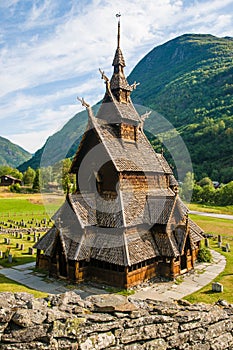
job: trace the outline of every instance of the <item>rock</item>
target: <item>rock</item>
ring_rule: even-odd
[[[100,295],[96,295],[86,298],[86,300],[91,302],[94,306],[95,311],[106,312],[115,312],[113,311],[120,312],[124,312],[122,313],[135,311],[137,308],[133,303],[129,302],[125,296],[112,294],[102,294]]]
[[[82,305],[80,306],[83,306],[83,300],[82,302],[81,296],[72,291],[70,291],[62,294],[50,296],[48,299],[51,303],[51,305],[55,306],[68,305],[70,304],[75,305],[79,305],[80,302]]]
[[[231,332],[233,327],[233,326],[232,322],[227,322],[224,320],[213,324],[209,326],[208,327],[208,328],[205,335],[205,340],[210,340],[214,338],[218,337],[224,333]]]
[[[174,317],[176,321],[180,323],[184,323],[198,321],[201,319],[202,313],[199,311],[179,311]]]
[[[1,308],[0,311],[0,323],[3,323],[10,322],[12,316],[14,312],[11,308]]]
[[[84,342],[80,342],[80,345],[79,343],[80,350],[88,350],[95,349],[97,350],[109,348],[111,346],[115,344],[115,336],[110,332],[106,333],[104,333],[93,335],[87,338]]]
[[[11,307],[15,306],[16,302],[16,301],[14,293],[8,292],[3,292],[5,293],[0,293],[0,307],[5,308]]]
[[[35,340],[40,340],[45,339],[47,338],[47,334],[49,327],[49,325],[38,325],[38,326],[23,328],[25,329],[13,330],[8,333],[2,335],[1,341],[11,343],[18,343],[31,342]]]
[[[53,337],[57,338],[61,337],[70,338],[76,339],[83,331],[83,330],[82,326],[86,323],[86,319],[84,318],[68,318],[65,322],[65,324],[59,321],[54,321],[53,324],[53,332],[52,330]]]
[[[18,309],[14,314],[11,319],[14,323],[22,327],[30,327],[34,325],[35,324],[42,324],[43,322],[47,317],[46,313],[39,311],[41,310],[23,309]]]
[[[221,335],[217,338],[216,338],[212,341],[211,342],[211,350],[224,350],[228,349],[231,350],[233,345],[233,338],[231,333],[226,333]]]
[[[227,301],[219,299],[216,304],[218,305],[227,307],[228,305]]]
[[[182,299],[178,299],[180,300],[177,300],[178,305],[185,306],[191,306],[192,305],[189,301]]]
[[[85,318],[89,321],[97,323],[96,322],[102,323],[105,322],[110,322],[116,320],[114,319],[116,318],[111,315],[105,314],[107,313],[101,314],[102,313],[98,313],[96,314],[89,314],[85,315]]]
[[[65,321],[66,320],[69,318],[70,318],[70,314],[59,310],[56,306],[55,308],[51,309],[48,309],[47,314],[47,322],[50,323],[51,323],[57,320],[61,320]]]

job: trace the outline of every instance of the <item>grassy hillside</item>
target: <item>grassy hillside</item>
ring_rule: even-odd
[[[233,38],[219,38],[209,35],[189,35],[181,36],[154,49],[138,63],[130,75],[129,82],[136,80],[141,83],[137,90],[133,93],[133,98],[136,103],[150,107],[164,116],[177,128],[190,152],[197,179],[208,175],[214,179],[229,181],[233,178],[233,100],[232,96],[233,90]],[[153,122],[153,118],[149,118],[145,124],[147,129],[156,133],[156,126]]]
[[[22,162],[24,162],[30,158],[31,158],[31,154],[19,146],[11,142],[7,139],[2,137],[0,137],[0,165],[7,165],[11,167],[15,167],[19,166]]]
[[[233,179],[233,100],[232,96],[233,90],[233,38],[217,38],[210,35],[188,34],[179,37],[153,49],[138,63],[128,78],[129,82],[140,81],[140,85],[132,94],[133,101],[138,104],[149,107],[160,113],[175,126],[182,137],[190,153],[197,180],[207,175],[215,180],[227,182]],[[74,117],[57,133],[48,139],[44,147],[36,153],[32,160],[21,166],[19,170],[25,170],[29,165],[35,168],[41,164],[41,155],[43,154],[43,165],[54,163],[66,156],[73,156],[85,127],[87,117],[86,112],[81,112]],[[156,150],[161,150],[161,143],[156,137],[159,129],[153,114],[146,120],[145,127],[152,143]],[[169,156],[165,148],[165,156]],[[169,162],[173,162],[170,156]]]

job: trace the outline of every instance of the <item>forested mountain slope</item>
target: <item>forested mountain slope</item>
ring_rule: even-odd
[[[233,52],[233,38],[218,38],[211,35],[191,34],[185,34],[153,49],[138,63],[128,78],[129,84],[139,80],[139,85],[132,95],[133,101],[137,104],[149,107],[161,114],[176,127],[185,142],[190,153],[196,178],[199,179],[207,175],[213,179],[228,182],[233,178]],[[67,156],[72,156],[77,146],[86,124],[86,112],[81,112],[71,119],[60,131],[49,138],[46,143],[46,160],[43,164],[53,163]],[[158,151],[162,146],[156,138],[157,126],[153,114],[146,120],[145,127],[150,133],[151,142]],[[19,168],[24,171],[27,166],[38,167],[40,164],[40,160],[44,147],[29,161]]]
[[[172,123],[180,133],[190,152],[196,177],[201,178],[206,174],[212,178],[221,179],[227,182],[233,179],[233,38],[219,38],[209,35],[202,35],[186,34],[155,48],[139,62],[130,75],[129,82],[140,81],[140,85],[133,95],[134,102],[147,106],[160,113]],[[148,130],[152,129],[156,134],[156,125],[153,125],[153,119],[149,118],[145,124]]]
[[[22,162],[24,162],[30,158],[31,158],[31,154],[19,146],[11,142],[7,139],[0,136],[0,165],[7,165],[11,167],[15,167],[19,166]]]

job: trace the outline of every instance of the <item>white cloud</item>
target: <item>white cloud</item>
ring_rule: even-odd
[[[5,17],[8,10],[12,19],[16,21],[15,28],[10,26],[8,31],[2,31],[0,35],[2,46],[0,53],[2,63],[0,67],[1,82],[0,87],[0,115],[9,131],[4,133],[24,143],[27,149],[30,138],[30,148],[35,150],[42,138],[38,135],[50,135],[53,131],[53,125],[56,119],[64,123],[75,113],[74,101],[77,95],[83,96],[91,103],[97,102],[103,94],[104,88],[97,71],[99,67],[103,68],[108,76],[112,73],[111,65],[116,45],[117,20],[113,16],[121,10],[122,17],[122,46],[126,61],[126,75],[130,73],[135,64],[153,47],[181,34],[189,32],[208,33],[219,36],[233,35],[231,11],[229,9],[233,4],[232,0],[195,1],[167,0],[149,0],[145,2],[138,0],[117,0],[113,3],[109,0],[102,1],[98,0],[74,2],[70,0],[66,1],[59,0],[55,2],[51,0],[28,2],[22,0],[6,1],[4,9]],[[16,116],[23,122],[11,126],[7,122],[16,120]],[[27,133],[34,128],[40,129],[32,137]],[[26,130],[27,137],[21,138],[22,127]],[[23,10],[20,16],[16,10],[20,4]],[[8,18],[3,17],[2,22],[8,23]],[[4,5],[0,2],[0,9]]]

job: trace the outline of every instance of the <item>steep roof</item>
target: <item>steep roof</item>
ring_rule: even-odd
[[[151,145],[142,131],[138,130],[137,142],[128,142],[121,138],[117,137],[118,129],[118,124],[108,124],[105,120],[99,119],[94,117],[92,121],[93,122],[93,126],[99,138],[104,146],[115,166],[117,171],[133,171],[148,172],[163,173],[172,174],[171,170],[165,159],[162,159],[153,149]]]

